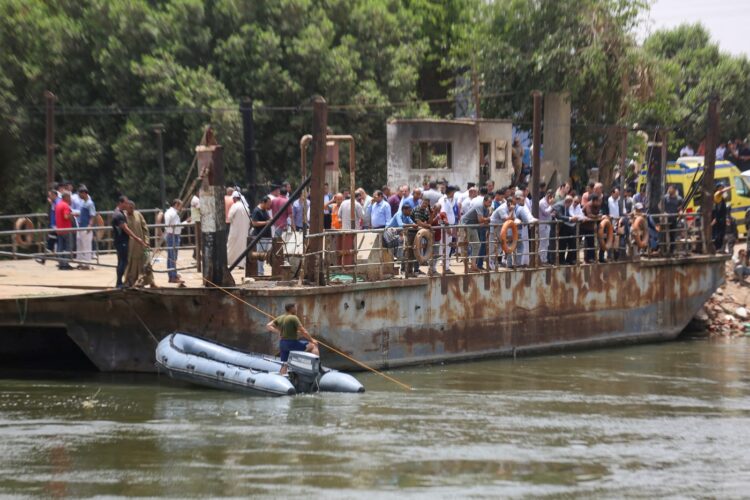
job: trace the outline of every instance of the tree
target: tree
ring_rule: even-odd
[[[717,95],[721,98],[721,128],[723,138],[745,137],[750,128],[750,63],[746,56],[733,56],[721,53],[717,44],[712,41],[706,29],[700,24],[685,24],[671,30],[658,31],[644,41],[645,53],[654,60],[661,75],[661,91],[657,99],[652,100],[649,108],[641,111],[639,119],[653,123],[658,122],[675,129],[670,145],[670,153],[674,158],[686,142],[699,143],[704,139],[706,127],[705,119],[707,102],[710,96]]]

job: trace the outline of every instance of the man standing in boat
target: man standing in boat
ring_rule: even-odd
[[[281,360],[284,364],[280,373],[285,374],[287,370],[287,362],[290,351],[305,351],[319,356],[318,343],[304,327],[296,314],[296,304],[290,303],[285,305],[285,309],[286,313],[274,319],[267,324],[267,328],[269,331],[280,335],[279,347]],[[300,335],[306,339],[307,340],[300,340]]]

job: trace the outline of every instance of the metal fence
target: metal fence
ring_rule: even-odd
[[[106,267],[116,267],[102,262],[98,259],[104,255],[116,253],[113,244],[113,234],[114,230],[112,226],[96,226],[84,228],[68,228],[62,234],[71,235],[87,231],[93,232],[92,261],[83,261],[73,257],[76,252],[75,247],[65,252],[58,252],[56,246],[48,244],[48,238],[53,236],[56,240],[61,233],[56,229],[50,228],[11,230],[0,231],[0,258],[17,259],[35,259],[64,260],[68,262],[83,264],[90,264]],[[168,225],[163,224],[148,224],[149,232],[149,245],[155,252],[159,251],[165,243],[164,230]],[[195,243],[196,225],[188,222],[177,225],[183,228],[183,233],[179,249],[196,249]],[[196,268],[193,266],[177,269],[179,270]],[[56,249],[52,250],[48,246],[52,246]],[[160,270],[154,272],[167,272]]]
[[[284,233],[274,251],[291,266],[291,276],[303,280],[304,274],[303,261],[316,256],[327,282],[342,276],[354,281],[387,279],[394,276],[445,275],[459,271],[465,273],[496,272],[523,267],[535,268],[549,266],[595,264],[649,258],[682,257],[707,252],[707,242],[703,241],[702,220],[700,214],[671,215],[667,214],[648,215],[641,214],[612,219],[605,217],[600,220],[569,223],[555,221],[520,224],[443,225],[426,228],[408,226],[403,228],[348,230],[328,230],[321,233],[304,235],[295,231]],[[0,230],[0,258],[60,258],[47,249],[47,237],[57,231],[49,228]],[[71,228],[69,232],[94,231],[95,239],[93,264],[100,265],[99,256],[114,253],[112,226],[98,226],[90,228]],[[184,232],[180,249],[195,249],[197,226],[183,222]],[[162,235],[165,224],[149,224],[151,248],[157,249],[164,243]],[[306,243],[315,238],[322,239],[322,250],[316,253],[306,251]]]
[[[390,276],[447,275],[459,270],[464,273],[497,272],[517,268],[535,268],[549,266],[595,264],[647,258],[677,258],[708,252],[704,239],[700,214],[676,215],[643,215],[569,223],[557,221],[510,224],[506,226],[490,224],[437,226],[423,229],[415,226],[400,228],[369,230],[332,230],[310,235],[306,238],[323,238],[323,249],[318,254],[327,280],[338,274],[349,274],[353,280],[386,278]],[[305,258],[316,254],[304,253]]]

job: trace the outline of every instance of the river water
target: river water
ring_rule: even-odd
[[[719,342],[702,340],[593,351],[564,355],[394,370],[389,374],[414,387],[409,393],[373,374],[357,375],[368,388],[364,395],[333,394],[266,399],[188,387],[157,376],[93,375],[2,375],[0,387],[0,495],[80,497],[88,496],[277,497],[313,494],[320,498],[350,498],[406,496],[429,498],[523,496],[683,497],[688,496],[739,497],[750,495],[750,340]]]

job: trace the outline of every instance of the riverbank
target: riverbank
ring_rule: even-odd
[[[739,281],[733,273],[734,262],[730,260],[726,263],[725,272],[725,284],[721,286],[717,290],[696,315],[691,325],[691,330],[707,332],[710,337],[737,337],[750,336],[750,280]]]

